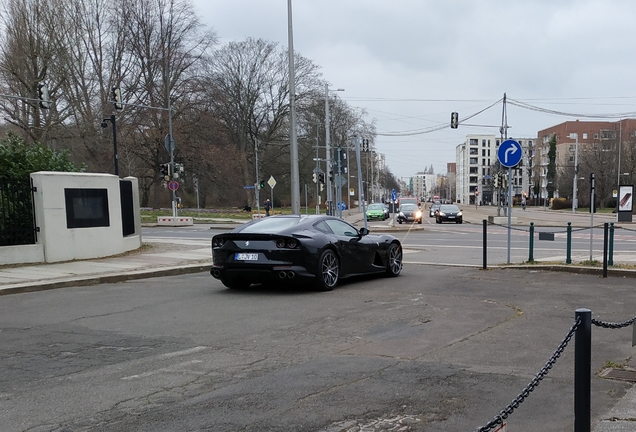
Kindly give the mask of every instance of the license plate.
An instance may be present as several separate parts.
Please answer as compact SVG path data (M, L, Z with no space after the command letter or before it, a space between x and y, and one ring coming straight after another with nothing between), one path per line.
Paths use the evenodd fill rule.
M258 260L258 254L256 253L236 253L235 256L235 260L242 261L253 261Z
M455 218L455 216L448 216L449 219L451 219Z

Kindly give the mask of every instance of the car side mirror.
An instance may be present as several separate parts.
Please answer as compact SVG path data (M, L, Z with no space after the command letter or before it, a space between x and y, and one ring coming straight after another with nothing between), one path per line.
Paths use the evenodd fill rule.
M361 236L365 236L369 234L369 230L367 228L363 227L359 229L359 233Z

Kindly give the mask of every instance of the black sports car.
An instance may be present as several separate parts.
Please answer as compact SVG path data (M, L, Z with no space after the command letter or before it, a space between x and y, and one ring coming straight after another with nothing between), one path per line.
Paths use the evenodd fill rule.
M279 215L251 221L227 233L215 235L212 240L213 265L210 273L228 288L242 288L254 283L295 283L310 282L323 291L335 288L341 278L365 274L382 273L394 277L400 274L402 267L402 248L399 240L390 235L371 235L366 228L357 229L341 219L324 215Z

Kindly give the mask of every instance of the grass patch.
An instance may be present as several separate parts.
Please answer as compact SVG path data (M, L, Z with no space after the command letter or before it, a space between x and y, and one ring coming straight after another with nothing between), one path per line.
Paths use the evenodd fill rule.
M252 215L257 213L256 209L253 209L252 212L246 212L238 208L221 208L217 209L178 209L178 217L184 217L217 219L230 219L243 220L247 221L252 219ZM156 222L157 217L161 217L172 216L172 210L167 208L159 209L142 208L140 211L142 222ZM276 208L270 212L271 215L284 214L292 214L292 209L284 207L282 208ZM265 214L264 208L261 208L260 214Z

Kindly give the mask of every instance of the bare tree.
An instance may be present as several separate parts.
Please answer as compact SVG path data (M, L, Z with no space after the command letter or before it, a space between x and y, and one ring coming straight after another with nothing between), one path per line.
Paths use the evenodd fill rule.
M250 39L240 42L231 42L215 53L212 69L211 92L209 99L213 105L214 113L224 124L228 137L238 149L244 161L240 175L243 184L248 185L253 184L255 179L255 157L257 151L264 153L259 165L271 167L274 161L283 161L288 154L289 118L288 70L286 52L278 49L277 44L259 39ZM307 103L312 90L316 89L319 83L317 65L296 54L296 97L299 111ZM288 177L289 163L285 171L279 172L281 177ZM249 191L246 190L246 199L252 201Z

